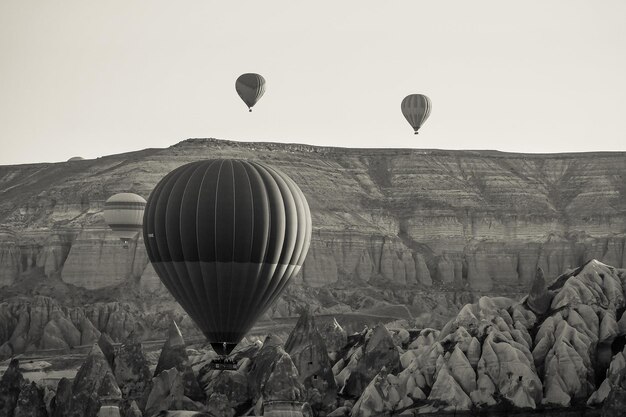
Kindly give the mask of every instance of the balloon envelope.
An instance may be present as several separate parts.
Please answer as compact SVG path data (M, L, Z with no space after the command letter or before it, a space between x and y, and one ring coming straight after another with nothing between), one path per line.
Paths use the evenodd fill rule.
M311 216L307 202L302 192L292 179L280 171L264 164L241 160L220 159L193 162L173 170L158 183L149 197L144 217L144 239L149 258L163 283L203 332L218 354L227 355L251 328L257 319L270 307L302 265L309 247L311 235Z
M253 106L258 102L265 92L265 80L261 75L254 73L246 73L238 77L235 84L236 91L240 97L248 107L250 111Z
M427 96L420 94L411 94L403 99L401 106L402 114L413 128L416 135L419 129L429 116L432 108L431 100Z
M136 194L130 193L120 193L112 196L105 202L103 215L106 223L121 239L126 240L133 238L142 230L142 225L146 200L142 197Z

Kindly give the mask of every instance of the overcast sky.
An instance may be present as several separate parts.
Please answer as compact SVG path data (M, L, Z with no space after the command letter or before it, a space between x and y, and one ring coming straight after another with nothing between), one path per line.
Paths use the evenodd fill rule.
M273 1L147 0L65 1L1 0L0 9L0 164L61 161L77 155L89 158L151 147L166 147L190 137L212 137L243 141L275 141L351 147L401 147L459 149L493 149L518 152L552 152L626 149L626 0L447 1L443 0ZM428 94L434 106L430 117L416 137L400 112L400 101L410 93ZM250 114L233 89L236 77L245 72L260 72L268 81L265 95Z

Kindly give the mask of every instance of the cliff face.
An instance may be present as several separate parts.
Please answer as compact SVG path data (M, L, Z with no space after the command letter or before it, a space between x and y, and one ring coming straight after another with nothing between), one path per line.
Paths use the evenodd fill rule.
M25 276L60 277L65 283L94 290L132 280L150 291L162 291L147 261L141 237L125 250L107 230L101 213L105 199L117 192L134 192L147 198L154 185L171 169L200 158L236 157L261 160L282 169L300 185L311 207L314 231L312 245L298 282L310 287L343 286L350 282L386 287L424 288L433 285L439 290L466 290L507 294L526 291L538 265L549 279L592 258L619 267L626 267L626 153L603 153L536 155L508 154L491 151L398 150L323 148L303 145L240 143L210 139L192 139L165 149L151 149L90 160L0 167L0 286L18 285Z

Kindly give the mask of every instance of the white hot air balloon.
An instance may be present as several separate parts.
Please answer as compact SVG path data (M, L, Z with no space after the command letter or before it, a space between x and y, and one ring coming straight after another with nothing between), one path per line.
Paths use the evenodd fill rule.
M136 237L142 229L144 212L146 204L146 200L142 197L136 194L130 193L120 193L112 196L105 202L104 211L104 217L107 224L120 239L123 243L125 248L128 248L128 242Z

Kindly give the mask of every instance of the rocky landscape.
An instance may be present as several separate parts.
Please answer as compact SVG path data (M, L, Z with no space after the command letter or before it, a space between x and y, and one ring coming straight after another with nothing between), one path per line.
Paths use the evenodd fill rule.
M421 319L424 325L440 326L466 303L477 301L481 295L520 296L526 292L538 267L542 268L548 280L593 258L620 268L626 264L626 152L540 155L510 154L493 151L455 151L396 149L349 149L266 143L242 143L211 139L190 139L166 149L151 149L94 159L0 167L0 352L1 356L42 348L70 347L91 343L102 330L119 342L132 331L144 338L163 337L170 320L175 318L187 333L196 330L162 286L148 262L141 235L125 249L105 226L102 215L103 202L114 193L128 191L147 197L160 178L175 167L200 158L233 157L257 159L276 166L288 173L301 187L312 210L314 232L311 248L301 273L264 319L273 320L297 316L298 309L306 303L317 316L357 312L375 317Z
M295 144L241 143L210 139L190 139L166 149L151 149L95 159L0 167L0 360L7 359L0 389L0 416L65 416L94 415L100 406L119 405L123 415L241 415L290 413L363 416L512 409L545 410L607 405L622 401L625 333L624 269L626 260L626 152L539 155L511 154L489 151L465 151L326 148ZM314 229L311 248L301 272L236 352L240 368L235 372L216 372L207 366L213 355L195 326L166 291L148 261L141 235L124 248L107 228L102 217L103 202L112 194L129 191L148 197L153 186L169 171L194 159L219 157L253 158L281 168L299 184L311 207ZM30 358L67 358L41 371L28 371ZM150 348L166 339L163 361ZM35 385L24 382L20 372L34 377ZM178 328L190 344L185 350ZM165 410L183 410L190 413L167 414Z
M230 356L238 362L236 371L214 370L209 363L217 356L208 345L187 346L175 321L170 323L166 340L157 356L146 352L144 344L132 337L117 347L104 332L92 343L88 355L72 379L62 378L55 384L27 381L22 375L23 364L13 358L0 381L0 416L69 417L107 415L138 416L348 416L353 417L473 414L490 415L593 415L622 416L626 400L626 277L626 271L593 260L547 283L541 270L537 270L530 292L520 299L484 296L465 306L440 329L416 327L416 321L398 320L363 328L360 332L348 333L337 319L323 323L306 308L293 328L285 337L271 333L261 339L246 338Z
M90 160L0 167L0 285L11 285L30 273L45 277L58 276L63 282L90 290L124 283L131 278L142 282L145 290L154 289L154 272L149 268L141 239L125 251L106 228L101 214L104 201L112 194L125 191L137 193L147 198L156 182L169 171L185 163L202 158L233 157L256 159L281 168L300 185L311 207L315 233L300 281L315 288L350 281L408 286L441 284L449 287L480 291L495 291L507 288L525 289L539 265L550 278L591 258L621 267L626 259L624 248L626 225L626 183L622 176L626 166L626 153L595 153L540 155L512 154L489 151L398 150L325 148L302 145L243 143L194 138L165 149L152 149Z

